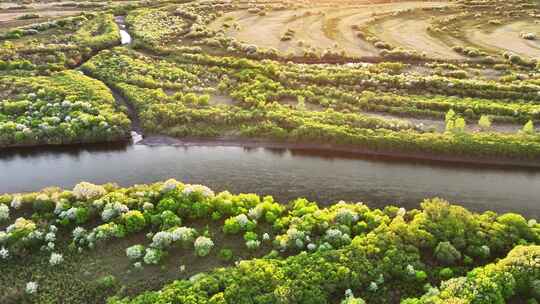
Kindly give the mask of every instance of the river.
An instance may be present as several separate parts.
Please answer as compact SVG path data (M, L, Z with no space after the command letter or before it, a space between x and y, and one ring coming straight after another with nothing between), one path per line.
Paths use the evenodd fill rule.
M532 217L540 218L540 171L459 165L444 165L426 162L394 160L366 157L342 153L305 150L246 148L231 146L152 146L136 144L121 146L95 146L83 148L49 148L3 152L0 156L0 192L15 192L34 191L49 186L71 187L82 180L97 183L115 182L123 186L139 183L147 183L174 178L184 182L205 184L217 191L229 190L234 193L249 192L274 196L279 201L283 203L298 197L304 197L325 204L335 203L340 200L365 202L372 207L383 207L389 204L413 208L425 197L442 197L477 211L491 210L516 212Z

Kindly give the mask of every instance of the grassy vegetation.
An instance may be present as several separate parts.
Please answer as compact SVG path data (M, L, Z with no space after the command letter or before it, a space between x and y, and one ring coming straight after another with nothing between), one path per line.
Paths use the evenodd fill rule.
M244 1L160 1L59 4L86 10L83 14L44 20L45 12L29 6L10 9L22 12L0 31L0 149L9 147L125 141L134 121L146 136L167 135L182 138L209 138L270 141L349 148L368 153L415 156L434 159L506 162L537 166L540 160L540 137L534 125L540 123L540 66L531 50L537 43L538 2L526 1L469 1L449 2L343 3L339 10L333 2ZM127 188L80 183L72 190L49 188L37 193L0 195L0 303L107 303L111 304L190 303L393 303L536 303L540 298L539 266L540 224L516 214L474 213L439 199L427 199L417 211L390 206L374 210L361 203L339 202L325 209L302 198L285 204L252 194L215 193L207 187L170 181ZM114 17L122 17L134 43L120 46L120 27Z

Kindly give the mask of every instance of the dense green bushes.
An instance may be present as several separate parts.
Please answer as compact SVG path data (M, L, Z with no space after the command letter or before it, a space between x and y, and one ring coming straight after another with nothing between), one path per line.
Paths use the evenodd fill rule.
M73 71L59 72L52 76L42 76L22 78L8 76L0 77L0 86L4 89L3 93L6 99L0 102L0 146L4 147L8 146L82 143L89 142L115 141L125 139L129 133L130 122L126 115L118 109L110 92L104 84Z
M440 291L436 292L431 292L419 299L409 299L401 303L405 304L438 303L505 303L517 295L525 297L530 296L534 299L539 300L537 283L540 276L540 267L537 262L540 256L540 246L519 246L510 252L508 256L496 263L474 269L465 277L454 278L442 283ZM530 303L536 303L536 301L531 299Z
M143 269L153 269L185 252L204 263L208 257L231 261L230 244L236 248L232 255L252 252L267 253L263 259L246 259L224 268L205 268L208 272L200 273L188 280L176 281L159 292L147 292L132 299L111 299L111 303L333 303L355 295L373 303L395 302L406 298L421 297L427 287L429 291L423 299L433 297L473 297L477 299L497 294L497 290L507 290L500 296L507 300L511 295L525 298L536 297L534 286L538 277L538 244L540 240L540 226L533 220L528 221L518 214L473 213L439 199L426 200L418 210L406 210L391 206L381 209L370 209L366 205L341 202L324 209L304 199L295 200L288 205L280 205L271 198L248 194L233 195L227 192L215 193L204 186L183 184L170 180L164 183L121 188L112 185L98 186L86 183L79 184L71 191L54 188L31 194L7 194L0 197L0 204L8 207L5 231L0 232L0 260L9 271L11 263L35 257L55 261L49 275L62 271L62 264L71 265L71 252L86 254L123 243L124 239L131 238L140 242L126 246L124 258L131 266L127 277L115 273L124 281L113 284L130 284L130 277L144 275ZM65 290L49 290L48 286L58 287L38 277L39 290L31 298L40 303L54 303L54 293L62 294ZM235 241L221 242L220 229L232 237L243 235L243 244ZM493 262L509 253L508 257L495 265L472 269ZM500 282L499 274L515 277L513 281ZM22 286L27 283L18 278L11 285ZM433 288L443 281L439 293ZM465 279L455 278L471 271ZM94 285L88 284L85 288L92 290ZM462 286L470 292L451 286Z

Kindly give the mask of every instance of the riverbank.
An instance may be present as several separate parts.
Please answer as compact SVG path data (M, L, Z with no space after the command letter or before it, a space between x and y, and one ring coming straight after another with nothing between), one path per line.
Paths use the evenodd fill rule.
M527 160L484 158L461 156L454 156L436 155L428 153L410 153L399 151L379 151L368 148L351 145L344 145L317 143L301 143L270 141L261 139L216 138L216 139L192 138L185 138L183 139L159 135L149 135L137 143L141 145L154 146L174 146L179 147L202 146L228 146L233 147L256 148L283 149L306 150L315 150L333 152L339 152L360 155L372 156L391 159L406 160L417 160L430 162L458 163L463 164L483 166L506 167L536 168L540 169L540 160L534 162Z
M0 146L0 153L13 155L18 153L27 154L31 150L38 149L45 153L47 149L52 152L61 149L101 150L120 147L124 149L130 145L142 145L152 147L170 146L175 147L238 147L251 149L255 148L278 149L285 149L299 151L318 151L332 153L343 153L353 158L358 157L369 157L383 160L408 161L419 161L430 164L451 165L458 164L475 167L528 169L534 171L540 170L540 159L537 163L529 160L486 158L459 156L437 155L429 153L409 153L401 151L381 151L353 145L345 145L322 143L283 142L260 139L244 139L231 137L211 138L178 138L162 135L151 135L142 137L139 132L132 131L131 137L127 137L121 140L111 141L81 142L37 145L25 144L5 146Z

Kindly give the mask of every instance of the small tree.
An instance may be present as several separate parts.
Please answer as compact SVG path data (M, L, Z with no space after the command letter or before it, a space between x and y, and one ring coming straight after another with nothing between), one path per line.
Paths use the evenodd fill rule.
M451 108L446 114L445 118L445 122L447 122L455 120L456 116L456 114Z
M466 124L465 119L461 117L457 117L455 121L454 130L455 133L461 133L465 132Z
M531 135L535 134L535 128L534 124L532 120L529 120L524 126L521 131L525 134Z
M478 123L479 126L482 131L486 131L490 129L491 127L491 119L486 115L482 115L479 120Z
M453 132L455 128L455 121L452 119L446 121L446 132Z

